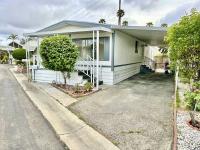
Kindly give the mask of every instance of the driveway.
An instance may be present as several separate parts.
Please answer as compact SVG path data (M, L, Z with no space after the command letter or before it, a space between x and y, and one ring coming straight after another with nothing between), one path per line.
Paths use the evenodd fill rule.
M121 149L124 150L169 150L172 140L172 135L173 127L172 129L173 115L172 101L173 91L173 81L171 77L166 75L156 74L149 74L147 75L138 75L131 78L116 85L104 88L103 90L90 96L82 98L76 103L70 106L70 109L86 122L109 139Z
M16 81L8 69L8 65L0 65L0 150L64 150L63 146L57 138L49 125L38 110L35 108Z

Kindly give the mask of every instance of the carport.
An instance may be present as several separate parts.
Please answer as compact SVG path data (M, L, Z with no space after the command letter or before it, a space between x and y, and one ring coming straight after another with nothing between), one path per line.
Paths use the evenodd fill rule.
M120 26L113 26L113 29L118 30L125 33L137 38L138 39L139 39L152 46L163 46L164 44L164 38L167 32L167 28L161 27L154 27L138 26L126 26L128 27Z
M144 65L148 66L153 70L154 70L158 69L159 73L163 69L159 69L164 67L164 62L169 61L168 57L160 56L161 57L157 56L156 58L153 58L153 52L154 54L156 50L155 46L158 47L166 47L166 45L164 41L164 37L166 36L167 32L167 28L165 27L156 27L138 26L116 26L112 29L118 30L134 37L140 40L145 42L148 45L144 45L146 46L146 54L150 55L149 57L145 57L144 60ZM147 46L151 46L152 47L151 48L147 48ZM154 47L153 49L152 46Z

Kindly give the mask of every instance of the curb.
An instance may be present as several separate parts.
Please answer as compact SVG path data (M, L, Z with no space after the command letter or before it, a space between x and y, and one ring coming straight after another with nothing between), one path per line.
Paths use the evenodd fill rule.
M19 81L16 76L12 69L14 68L9 68L9 70L11 74L16 80L19 84L20 86L20 87L25 94L29 100L40 113L42 115L46 122L49 127L51 128L55 135L61 143L63 145L64 149L69 150L70 150L66 144L63 140L62 141L59 135L58 135L56 131L48 120L43 114L39 108L38 109L37 105L34 104L36 103L34 103L29 95L26 91L27 91Z
M41 113L42 115L52 128L53 130L56 134L58 138L63 144L66 149L81 150L90 150L88 149L95 150L104 150L102 149L109 150L119 150L119 148L117 147L110 141L102 135L92 128L86 124L81 120L74 114L69 110L64 107L59 103L55 100L54 102L49 103L49 105L53 106L54 104L52 103L56 102L57 104L54 106L60 109L59 113L62 113L66 115L66 117L69 117L67 122L63 120L62 120L62 116L57 118L56 120L55 115L57 115L51 112L52 110L48 108L48 105L44 105L47 101L45 100L40 102L37 93L35 96L32 90L27 90L26 85L23 85L23 83L24 79L20 80L20 76L18 77L14 72L12 68L11 67L10 71L16 79L25 93L36 107ZM45 95L50 97L52 97L45 93L47 92L40 91ZM41 89L33 85L32 86L38 90ZM75 123L73 128L70 128L73 122L74 123ZM61 123L64 121L62 125L60 127L58 124ZM55 120L56 122L58 121L59 122L55 124ZM49 118L51 116L54 118ZM76 128L79 127L82 126L81 128ZM33 93L33 97L31 96ZM67 126L62 126L65 125Z

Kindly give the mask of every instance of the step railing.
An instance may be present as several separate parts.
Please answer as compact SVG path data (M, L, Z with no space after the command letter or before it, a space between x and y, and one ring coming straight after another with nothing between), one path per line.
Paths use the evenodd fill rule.
M92 84L94 85L94 83L96 79L96 60L95 60L91 57L88 55L87 54L86 58L79 57L78 61L75 65L75 69L78 71L80 71L86 75L90 78ZM102 81L102 65L99 65L99 80Z
M153 70L157 69L156 68L155 69L156 65L155 61L148 57L144 57L144 60L143 65L145 65L151 69Z

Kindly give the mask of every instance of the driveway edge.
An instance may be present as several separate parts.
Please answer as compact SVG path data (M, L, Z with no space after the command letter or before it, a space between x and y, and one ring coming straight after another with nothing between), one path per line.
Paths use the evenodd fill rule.
M59 138L61 142L72 150L90 150L88 149L97 150L119 150L119 148L112 143L102 135L89 126L81 120L74 114L55 100L51 101L52 97L44 93L38 89L38 88L31 84L25 84L26 82L28 83L25 76L20 74L19 75L15 73L13 69L11 68L10 70L26 94L48 122L52 127L56 134ZM41 100L39 96L38 98L38 93L34 93L31 88L37 88L40 93L43 97L47 97L48 99ZM51 106L50 105L55 106L52 110L49 106ZM52 111L54 110L56 109L56 112Z

